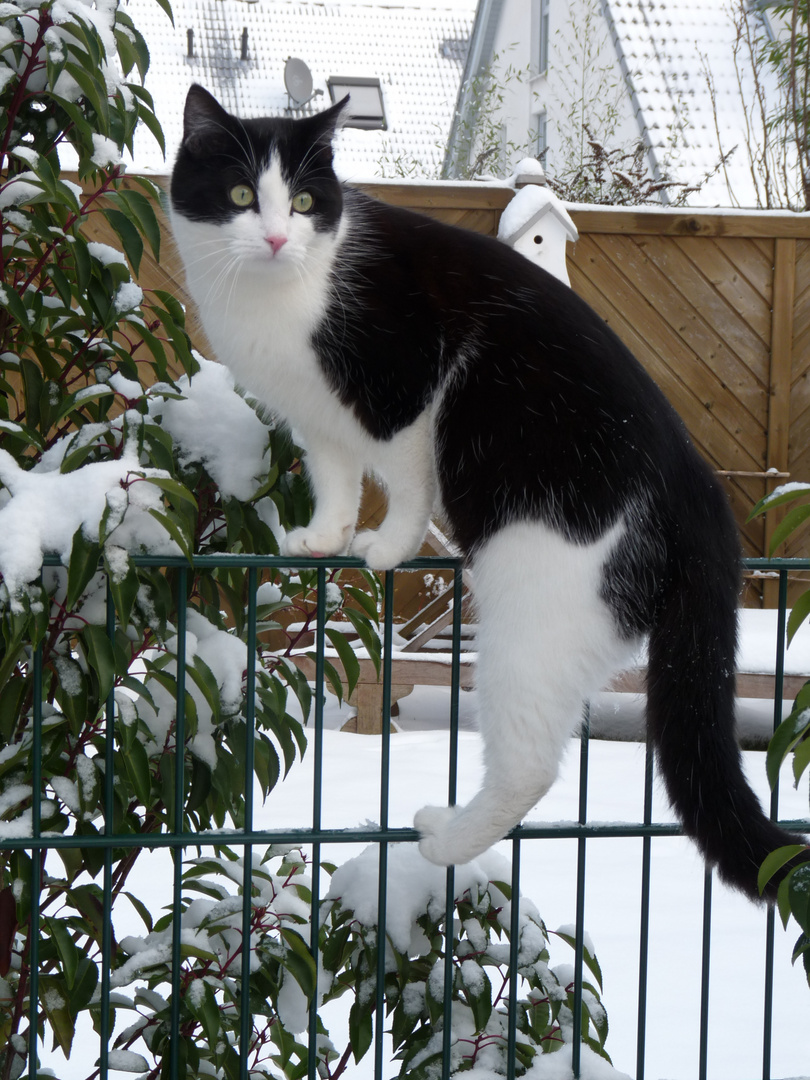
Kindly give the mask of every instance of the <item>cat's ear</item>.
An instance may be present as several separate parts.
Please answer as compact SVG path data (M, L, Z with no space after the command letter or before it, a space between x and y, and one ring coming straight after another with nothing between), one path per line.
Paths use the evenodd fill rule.
M310 120L317 129L320 139L324 143L331 143L337 131L343 126L349 117L348 107L351 96L347 94L339 101L327 109L312 116Z
M327 110L321 116L329 116L334 130L338 130L345 125L348 120L350 115L348 107L350 102L350 94L347 93L341 100L337 102Z
M189 88L184 109L184 123L183 146L194 154L198 154L224 133L230 131L231 117L213 96L199 84L194 84Z

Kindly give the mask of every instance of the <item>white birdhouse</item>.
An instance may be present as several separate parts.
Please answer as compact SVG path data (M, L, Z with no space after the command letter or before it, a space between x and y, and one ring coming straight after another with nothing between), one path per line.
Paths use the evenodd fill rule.
M566 265L566 244L578 240L578 232L564 205L554 193L544 186L530 184L517 192L502 214L498 235L499 239L570 286Z

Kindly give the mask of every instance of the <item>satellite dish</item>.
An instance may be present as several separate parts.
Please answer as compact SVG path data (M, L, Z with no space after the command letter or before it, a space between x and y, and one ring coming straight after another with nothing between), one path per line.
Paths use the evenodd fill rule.
M313 76L306 63L299 58L291 57L286 60L284 71L284 81L286 90L292 102L299 107L307 103L313 97Z

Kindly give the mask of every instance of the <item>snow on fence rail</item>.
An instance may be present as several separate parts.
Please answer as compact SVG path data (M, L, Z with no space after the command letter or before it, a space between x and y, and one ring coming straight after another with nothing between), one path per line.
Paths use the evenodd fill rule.
M98 971L96 1032L83 1032L80 1050L75 1049L69 1063L60 1059L53 1066L61 1080L97 1074L103 1080L113 1071L142 1071L148 1076L145 1057L132 1048L135 1036L122 1035L122 1024L113 1027L114 1009L122 1013L122 989L127 981L121 973L128 965L142 974L142 1001L159 999L168 1036L161 1076L173 1080L187 1076L189 1067L181 1017L188 1023L189 1011L205 1025L205 986L201 981L194 1001L185 980L183 964L196 948L206 950L204 935L200 936L201 917L192 915L198 902L189 891L189 870L196 864L215 873L216 857L226 848L243 852L238 862L230 862L231 876L239 888L230 901L231 948L238 942L242 954L232 977L238 988L234 1000L262 1007L248 985L255 972L259 946L255 944L256 881L274 883L280 893L285 883L258 861L258 846L278 851L285 845L305 850L309 892L306 905L299 898L280 919L287 941L301 942L307 954L298 956L303 969L317 973L307 956L319 958L319 944L337 896L336 881L345 896L354 894L355 909L368 908L367 920L378 925L395 947L404 934L406 942L413 928L407 920L403 931L403 906L421 888L443 911L443 944L434 946L446 956L453 956L454 933L459 934L454 900L459 889L473 888L477 873L501 878L500 907L491 909L493 919L510 943L499 953L507 974L491 1015L499 1017L499 1033L488 1038L499 1045L499 1070L515 1077L526 1064L524 1006L519 985L527 975L526 956L518 953L525 943L526 918L537 930L539 917L528 898L512 904L509 897L527 896L526 877L537 878L536 865L552 866L541 844L551 840L559 848L566 839L575 842L576 860L568 886L573 890L575 923L558 931L559 937L573 946L574 956L570 971L571 992L564 994L565 1005L556 1037L565 1043L555 1071L544 1071L545 1054L529 1074L540 1077L563 1076L568 1069L576 1076L596 1077L625 1075L613 1071L592 1052L593 1038L585 1042L573 1033L592 1032L591 1023L599 1024L599 1007L589 986L594 979L593 946L585 929L596 911L607 902L606 893L621 892L626 874L617 861L607 882L589 890L589 852L630 838L642 845L636 956L625 959L635 990L630 1000L611 1005L609 989L604 994L615 1032L629 1024L636 1052L629 1055L627 1035L619 1036L619 1053L607 1042L618 1069L632 1071L637 1080L660 1074L663 1051L668 1076L743 1077L743 1073L727 1067L734 1043L745 1042L746 1076L770 1080L774 1068L800 1068L792 1066L808 1048L806 1026L801 1002L794 1017L783 1015L784 993L780 1003L775 996L775 986L783 984L784 949L779 949L773 911L755 914L765 925L765 935L762 988L746 984L746 1009L739 1012L739 1030L729 1032L723 1010L721 998L737 998L741 987L710 985L713 928L712 915L712 874L707 871L703 888L702 936L699 942L680 940L678 951L700 956L699 1013L694 1033L679 1029L678 1011L672 1000L667 1011L676 1018L665 1023L650 1014L649 988L656 976L654 954L658 944L650 931L657 895L652 887L652 844L662 837L668 841L681 835L679 827L670 820L656 820L653 761L648 751L643 769L643 811L638 821L593 819L590 812L589 764L592 752L586 722L574 771L578 776L572 798L576 811L566 820L523 823L503 844L511 862L485 863L471 877L469 868L432 869L430 885L414 859L416 832L400 823L399 799L403 785L410 790L420 787L413 772L402 777L392 768L393 750L407 752L407 736L392 734L391 725L385 722L381 735L373 739L334 732L324 691L326 684L327 569L338 565L349 568L360 566L355 560L290 560L252 556L201 556L208 565L247 568L250 597L256 597L262 570L290 570L305 566L317 573L318 610L313 654L314 680L313 714L307 730L309 746L307 756L311 786L308 797L301 802L296 785L302 767L293 764L289 776L274 789L266 809L254 804L254 709L257 681L255 666L249 662L244 673L245 721L244 790L245 805L242 824L237 829L223 822L221 829L195 831L189 809L186 780L192 760L188 754L174 754L172 784L174 804L159 831L143 835L116 833L112 814L104 815L94 828L60 834L43 830L43 809L48 794L43 790L43 736L54 717L43 715L40 646L31 655L35 679L30 770L24 780L31 807L24 818L0 824L0 847L8 858L15 852L30 852L30 881L18 885L30 889L30 953L26 958L30 982L29 1001L40 1001L45 1013L30 1009L26 1044L19 1047L20 1060L36 1061L38 1056L45 1068L57 1059L43 1043L42 1016L52 1022L59 1012L53 1001L54 989L41 965L39 928L53 914L39 909L50 862L56 854L68 861L70 850L99 851L97 874L101 876L100 898L95 918L100 918L100 947L92 962ZM350 1045L340 1062L333 1061L330 1072L324 1062L322 1025L324 1013L318 1003L324 996L324 956L320 956L320 974L312 975L310 1003L300 989L308 980L302 973L298 984L288 981L283 1004L279 995L279 1012L292 1033L288 1038L300 1044L297 1052L302 1063L295 1076L340 1075L339 1066L345 1068L352 1042L364 1041L369 1051L359 1064L349 1067L348 1076L381 1078L392 1074L390 1037L386 1030L386 1006L393 1008L385 993L391 955L379 948L375 955L376 970L367 971L366 992L374 1001L374 1023L366 1028L349 1018ZM151 850L150 866L162 849L170 853L170 866L165 860L147 874L153 885L166 873L170 882L168 901L169 915L160 922L152 910L156 931L144 938L123 935L120 910L123 897L113 886L114 863L125 851ZM470 765L462 715L465 711L459 679L461 620L461 603L455 603L451 682L446 730L447 763L445 772L446 794L450 802L463 799L468 785L460 769L460 758ZM464 1039L475 1042L457 1018L464 1010L454 996L454 966L449 964L438 970L435 992L438 1002L436 1015L445 1019L437 1024L432 1048L436 1058L436 1076L454 1076ZM373 760L379 768L377 822L355 820L351 826L327 824L324 777L339 749L340 740L349 749L337 785L328 796L344 804L344 816L354 813L353 790L365 782L364 760ZM785 613L789 573L810 570L810 560L752 560L749 568L778 574L780 607L777 640L773 642L775 665L774 723L782 718L785 645ZM177 710L171 720L178 745L186 743L187 726L195 721L186 693L186 642L192 643L182 604L178 604ZM385 575L385 602L380 616L383 645L381 671L384 715L390 716L394 571ZM231 1064L224 1072L229 1078L255 1076L246 1046L255 1044L257 1027L250 1008L240 1014L239 1033L231 1039ZM111 690L105 719L104 806L115 806L114 754L122 749L114 723L121 707ZM354 859L335 874L331 890L324 889L325 873L317 868L337 851L352 852L359 843L371 848L371 853ZM448 558L415 559L408 567L419 572L449 567L460 598L462 568L459 561ZM185 560L143 556L133 560L147 566L172 566L176 571L178 596L184 596L188 583ZM257 633L256 602L250 602L243 637L249 657L256 654ZM696 1069L680 1073L673 1038L678 1045L690 1040L696 1047ZM435 771L436 743L428 740L426 755L416 767L417 773ZM108 589L106 632L112 642L117 630L115 612ZM481 1077L493 1077L482 1042L477 1067ZM290 1061L291 1048L279 1038L276 1059ZM752 1018L751 999L761 998L762 1021ZM810 819L786 822L790 828L810 830ZM165 979L148 977L161 962L167 973ZM555 969L555 980L566 979L564 964ZM776 794L770 803L773 816L779 816ZM607 980L617 976L602 960ZM125 964L120 964L120 950L131 953ZM670 929L682 939L686 931L680 926ZM241 941L251 939L251 949L241 950ZM745 964L755 971L757 965L749 955ZM615 918L621 922L628 914L617 909ZM268 1028L278 1019L268 1016L263 1021ZM674 972L666 971L665 982L673 983ZM762 1030L759 1039L751 1037L754 1026ZM286 871L291 879L295 868L288 862ZM428 795L435 800L444 796L435 790ZM746 952L750 945L743 939L739 948ZM415 796L420 800L427 792L418 790ZM129 895L135 895L138 887L132 884ZM113 951L119 952L119 961L113 962ZM444 878L443 890L436 882Z

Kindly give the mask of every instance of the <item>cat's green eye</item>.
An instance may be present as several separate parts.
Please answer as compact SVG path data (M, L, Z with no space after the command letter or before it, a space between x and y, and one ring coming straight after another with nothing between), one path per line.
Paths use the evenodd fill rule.
M250 186L244 184L240 184L233 187L229 193L229 198L234 205L240 208L246 208L253 204L255 200L255 193Z
M304 191L296 194L292 200L292 207L295 212L300 213L306 213L310 211L314 204L314 197L308 192Z

